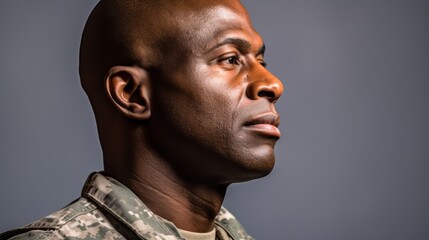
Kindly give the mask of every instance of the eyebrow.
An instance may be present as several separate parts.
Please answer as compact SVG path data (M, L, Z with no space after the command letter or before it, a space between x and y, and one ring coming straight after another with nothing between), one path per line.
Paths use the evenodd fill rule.
M237 50L243 53L247 53L251 51L251 44L247 41L243 39L237 38L227 38L221 42L213 47L209 49L209 51L208 52L213 50L224 45L231 44L236 46ZM256 56L262 55L263 56L265 52L266 46L265 48L265 44L263 44L263 45L257 52Z

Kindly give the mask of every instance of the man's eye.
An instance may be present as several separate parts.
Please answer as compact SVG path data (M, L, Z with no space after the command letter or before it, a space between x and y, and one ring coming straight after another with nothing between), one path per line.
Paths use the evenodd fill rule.
M231 56L220 60L220 63L231 65L239 65L239 60L238 56Z
M263 67L267 67L267 63L263 60L259 60L259 62Z

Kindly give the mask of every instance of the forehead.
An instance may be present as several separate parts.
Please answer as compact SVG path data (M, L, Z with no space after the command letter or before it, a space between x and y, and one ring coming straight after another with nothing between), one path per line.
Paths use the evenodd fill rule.
M254 44L256 48L260 48L263 44L262 39L253 27L249 15L243 6L237 1L230 1L215 1L211 4L196 8L189 9L187 13L183 12L186 16L181 17L179 22L180 28L185 37L186 42L193 45L194 48L198 46L204 49L210 49L211 45L225 38L240 38Z
M146 13L134 17L138 22L133 39L133 44L137 58L147 62L152 66L170 66L180 67L178 62L188 62L190 56L202 56L224 39L228 38L241 39L251 44L249 51L256 52L264 45L262 39L252 26L250 18L246 10L239 1L233 0L186 0L174 1L170 0L169 4L155 4L153 8L141 9L141 13Z

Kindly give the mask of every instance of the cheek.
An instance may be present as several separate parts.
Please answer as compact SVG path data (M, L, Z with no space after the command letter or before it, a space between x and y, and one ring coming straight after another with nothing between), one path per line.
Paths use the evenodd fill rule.
M220 128L220 119L226 119L224 109L218 105L219 97L213 94L207 89L203 89L195 84L193 85L188 85L188 88L183 88L183 86L167 86L165 85L157 91L153 100L153 114L154 122L158 122L160 127L164 128L170 136L184 137L190 140L202 142L207 142L210 137L214 137L215 128Z
M231 144L231 139L235 133L236 120L238 119L240 105L244 91L242 89L240 85L233 81L233 77L230 73L224 72L210 72L209 74L202 76L198 86L196 84L195 101L198 117L203 121L206 128L211 129L212 133L212 136L218 138L216 145L217 144Z
M154 107L153 112L163 123L166 128L172 128L168 131L178 135L196 141L200 144L207 145L214 145L209 148L220 147L225 151L226 146L230 145L234 136L236 127L237 113L243 93L243 91L237 83L231 80L232 78L231 74L224 72L210 71L209 67L200 65L195 71L181 72L177 75L170 75L167 81L161 82L154 86Z

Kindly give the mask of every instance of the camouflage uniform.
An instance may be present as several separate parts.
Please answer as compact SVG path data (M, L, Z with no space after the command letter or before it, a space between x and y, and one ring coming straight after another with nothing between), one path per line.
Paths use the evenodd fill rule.
M74 240L83 239L87 240L92 239L140 239L163 240L172 240L183 239L174 224L156 215L146 207L140 199L130 190L116 180L98 173L93 173L89 177L84 186L81 197L64 208L44 218L26 226L0 234L0 240L5 239L47 239L51 240L58 239L67 239ZM254 239L248 235L239 222L223 206L215 220L216 238L221 240L230 239L236 240L241 239L249 240Z

